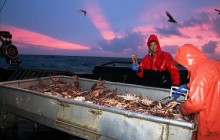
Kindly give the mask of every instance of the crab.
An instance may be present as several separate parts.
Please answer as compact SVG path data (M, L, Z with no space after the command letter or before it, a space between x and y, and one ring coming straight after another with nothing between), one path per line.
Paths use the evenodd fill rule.
M38 85L29 87L26 89L37 91L51 96L55 96L77 101L95 104L103 106L132 111L135 112L152 115L173 119L178 120L182 120L190 122L194 121L193 120L193 116L184 116L180 113L179 108L179 104L185 102L183 101L171 100L163 104L168 97L162 98L164 99L154 101L147 97L143 97L141 93L139 93L139 96L131 92L126 91L126 93L118 95L117 92L117 88L112 90L109 85L105 87L105 80L102 81L99 77L98 81L93 84L90 90L85 90L79 86L78 78L79 79L78 75L73 75L73 82L65 82L61 81L61 79L54 76L50 76L50 81L52 81L52 84L48 85L44 83L43 79L39 79Z
M73 81L71 84L74 88L79 89L80 87L80 85L78 79L79 79L78 75L74 75L73 78L74 76Z
M107 87L95 89L89 92L88 93L86 96L87 99L92 99L90 98L96 97L103 93L104 91L105 90L109 88L109 86Z

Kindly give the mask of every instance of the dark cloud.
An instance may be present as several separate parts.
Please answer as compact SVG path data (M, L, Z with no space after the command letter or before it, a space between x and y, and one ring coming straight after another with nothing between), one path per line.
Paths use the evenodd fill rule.
M213 22L213 27L214 33L215 31L220 38L220 18L216 18Z
M213 30L220 38L220 26L219 28L220 23L220 19L219 17L212 19L214 18L210 18L212 15L209 13L201 12L203 13L199 13L195 15L197 16L191 17L187 20L182 23L181 27L192 27L198 25L206 24L210 25L210 27L212 27L211 30ZM197 38L203 39L201 37L197 36ZM213 25L212 26L210 24L212 24L213 22ZM212 20L214 21L211 21Z
M123 52L127 49L137 50L139 48L137 47L142 47L146 46L146 42L145 41L146 37L140 33L136 32L131 32L133 33L130 33L126 36L122 38L115 38L109 41L108 40L104 40L98 41L98 44L103 50L113 52Z
M203 38L199 35L195 37L198 39L202 39Z
M179 32L179 28L187 27L200 26L204 24L211 24L212 22L210 16L211 16L210 13L202 12L200 13L198 13L194 16L188 16L190 17L186 20L180 23L174 25L170 24L168 27L158 28L154 28L158 31L157 32L163 35L175 35L183 37L189 37L184 35ZM220 27L219 29L220 22L220 18L217 18L213 20L213 28L214 32L216 32L219 37L220 35ZM201 36L197 36L197 38L202 39Z
M183 37L187 37L180 33L178 29L184 27L189 27L199 25L201 25L205 23L209 23L210 24L211 22L209 16L210 16L209 13L201 12L203 13L199 13L195 15L197 16L191 16L186 20L182 22L178 23L174 25L170 23L168 27L158 28L156 27L157 32L163 35L175 35ZM219 22L216 23L216 29L218 24L219 26ZM218 30L220 30L219 28Z
M155 27L157 28L155 28L159 34L166 35L174 35L181 36L183 35L179 32L178 27L179 26L173 25L172 24L167 27L159 28Z
M175 54L178 48L178 45L166 45L162 47L162 49L163 51L171 53L171 54Z
M184 27L189 27L197 25L201 25L205 23L210 23L209 14L204 12L200 13L199 13L195 16L197 17L190 17L188 20L184 21L185 22L181 25Z
M217 60L219 63L220 61L220 54L214 53L216 54L207 54L208 57L212 59Z
M215 49L217 46L217 42L215 41L209 41L208 43L202 46L202 49L204 53L211 53L209 54L215 53Z

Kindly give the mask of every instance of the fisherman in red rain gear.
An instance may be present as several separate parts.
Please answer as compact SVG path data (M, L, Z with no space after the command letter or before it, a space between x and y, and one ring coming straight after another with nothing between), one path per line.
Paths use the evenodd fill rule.
M183 115L187 115L195 113L198 113L198 127L197 140L220 140L220 63L214 60L210 59L203 53L192 44L187 44L178 48L176 55L176 61L183 66L189 71L190 75L190 81L188 85L189 90L188 95L189 96L185 103L180 105L180 110Z
M161 51L161 49L159 41L156 35L150 35L150 37L148 39L147 46L148 44L149 51L148 55L145 56L140 63L140 64L139 68L136 64L132 64L132 70L136 71L138 76L141 77L143 85L144 85L169 88L173 85L179 85L180 83L180 79L179 72L176 66L172 56L169 53Z

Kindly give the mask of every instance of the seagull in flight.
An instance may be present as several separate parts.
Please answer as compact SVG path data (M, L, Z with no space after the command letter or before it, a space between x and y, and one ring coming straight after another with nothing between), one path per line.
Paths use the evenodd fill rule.
M220 10L216 9L214 10L218 12L219 12L218 15L220 15L220 11Z
M166 10L166 14L169 18L168 22L169 20L169 22L173 22L174 24L178 22L171 16L171 14L167 11Z
M84 14L85 17L87 12L84 10L78 10L78 12L83 12Z

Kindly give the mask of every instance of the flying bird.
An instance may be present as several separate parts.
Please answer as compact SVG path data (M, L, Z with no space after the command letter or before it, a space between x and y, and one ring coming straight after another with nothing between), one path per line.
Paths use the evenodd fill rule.
M78 10L78 12L83 12L84 14L85 17L87 12L84 10Z
M216 9L214 10L218 12L219 12L218 15L220 15L220 11L220 10Z
M174 24L178 22L171 16L171 14L167 11L166 10L166 14L169 18L168 22L169 20L169 22L173 22Z

